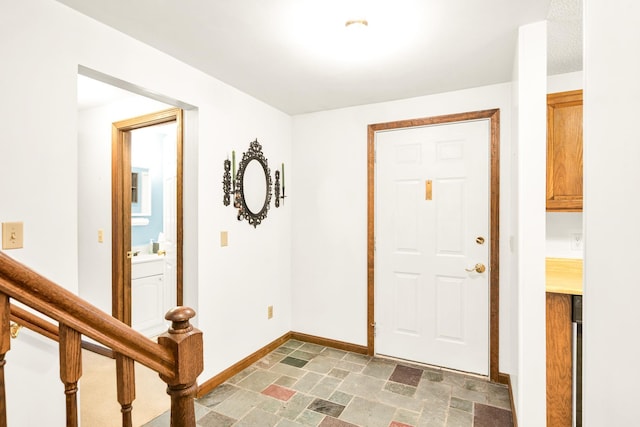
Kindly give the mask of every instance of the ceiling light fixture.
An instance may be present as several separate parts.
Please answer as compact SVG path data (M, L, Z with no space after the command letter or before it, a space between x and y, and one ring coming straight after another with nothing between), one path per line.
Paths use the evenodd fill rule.
M350 28L348 27L357 28L364 28L368 27L368 21L363 19L359 20L349 20L345 22L345 27Z

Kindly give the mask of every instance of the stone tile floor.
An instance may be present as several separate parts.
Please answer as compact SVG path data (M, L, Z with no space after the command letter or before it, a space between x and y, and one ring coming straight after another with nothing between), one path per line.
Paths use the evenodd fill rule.
M196 401L196 418L198 427L298 427L302 426L341 427L513 427L508 391L506 387L475 376L384 358L366 356L294 340L290 340L273 352ZM167 412L143 427L169 427L169 416Z

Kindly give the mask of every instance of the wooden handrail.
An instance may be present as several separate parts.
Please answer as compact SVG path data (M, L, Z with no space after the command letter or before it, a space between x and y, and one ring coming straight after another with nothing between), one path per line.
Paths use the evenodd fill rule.
M196 313L188 307L177 307L167 312L165 319L171 321L171 327L154 342L72 293L4 254L0 251L0 427L6 427L6 415L4 377L5 354L10 349L9 338L10 320L59 342L60 356L60 377L65 387L68 427L77 426L77 384L81 374L81 358L82 334L113 350L116 360L118 391L118 400L121 405L123 426L131 427L132 423L131 413L132 403L135 398L134 371L134 362L138 362L159 373L160 377L167 385L167 392L171 397L171 427L195 427L194 399L197 391L196 379L203 369L202 333L191 325L190 320ZM10 303L11 298L57 322L57 326L36 314Z
M172 376L175 363L174 357L169 350L156 343L67 290L0 252L0 292L71 328L117 352L129 357L165 376Z
M35 315L14 304L10 304L11 314L10 319L19 328L24 327L55 341L59 341L59 327L41 317ZM82 340L82 348L111 359L115 358L114 352L110 349L89 341Z
M59 330L57 326L34 314L25 310L18 306L12 304L10 305L11 313L11 321L12 321L33 331L56 341L59 341Z

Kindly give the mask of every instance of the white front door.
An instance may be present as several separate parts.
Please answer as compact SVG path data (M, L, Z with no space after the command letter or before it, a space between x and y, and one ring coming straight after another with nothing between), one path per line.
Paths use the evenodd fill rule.
M490 120L479 120L376 132L375 243L375 316L376 328L375 353L484 375L489 375L489 314L490 180L489 176L490 144Z

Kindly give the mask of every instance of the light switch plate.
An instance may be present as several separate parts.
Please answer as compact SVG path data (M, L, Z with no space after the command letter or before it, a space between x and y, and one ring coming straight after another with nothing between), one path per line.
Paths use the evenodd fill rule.
M226 231L221 231L220 236L220 243L221 247L224 247L228 246L228 232Z
M23 248L23 222L7 222L2 224L2 250L12 249L16 249Z

